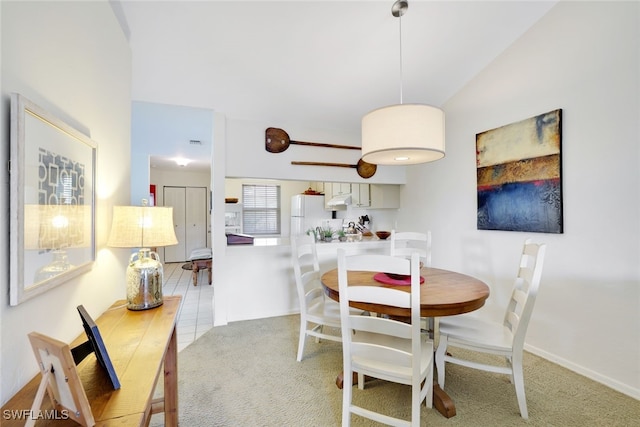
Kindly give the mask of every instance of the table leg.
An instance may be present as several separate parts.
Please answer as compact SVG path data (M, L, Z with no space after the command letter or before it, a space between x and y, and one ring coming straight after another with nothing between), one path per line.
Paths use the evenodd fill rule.
M196 286L197 286L197 281L199 269L198 263L196 262L192 262L192 275L193 285Z
M344 372L342 372L337 376L336 381L336 385L339 389L343 389L344 377ZM356 372L355 371L352 375L352 381L353 385L357 385L358 383L358 376Z
M177 357L178 353L177 348L177 335L175 325L173 330L164 360L164 415L165 421L164 425L168 427L178 427L178 370Z
M433 405L445 418L450 418L456 415L456 410L455 405L453 401L448 395L445 391L440 388L436 381L434 381L433 388Z
M433 405L437 411L441 413L446 418L450 418L456 415L456 411L455 404L445 391L441 389L436 381L433 382ZM344 373L342 372L336 377L336 385L339 389L343 389L344 377ZM358 381L357 373L353 373L353 385L357 385Z

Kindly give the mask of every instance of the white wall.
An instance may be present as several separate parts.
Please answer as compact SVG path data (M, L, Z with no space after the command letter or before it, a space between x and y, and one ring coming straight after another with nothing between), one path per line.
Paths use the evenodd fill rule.
M445 105L447 117L447 150L445 159L434 163L410 167L399 217L400 225L431 229L433 234L433 265L476 275L489 283L492 291L491 303L503 306L510 291L523 239L530 237L548 244L541 287L526 342L527 349L630 395L640 399L640 217L639 152L640 4L636 2L560 2L554 9ZM540 234L476 230L475 134L520 120L557 108L563 108L563 164L564 234ZM498 313L491 306L482 310L492 314Z
M265 131L269 126L284 129L292 140L356 146L360 146L360 134L350 134L343 131L296 126L289 124L242 120L227 118L226 127L226 177L263 178L328 182L374 183L401 184L405 183L405 172L403 168L387 166L379 166L375 174L367 179L360 177L355 168L339 167L291 165L291 161L320 162L342 163L348 165L356 165L362 152L353 150L296 145L290 145L286 151L279 153L268 152L265 148Z
M26 334L35 330L67 343L81 333L82 327L76 307L82 304L92 316L97 317L116 300L125 298L124 278L127 255L124 251L106 249L113 204L128 204L130 187L129 152L130 131L131 55L128 45L107 0L87 2L1 2L1 75L0 132L4 149L0 151L0 164L6 165L9 152L9 95L17 91L83 132L90 132L90 136L97 144L96 221L97 260L92 271L71 280L41 295L14 307L9 306L7 286L9 274L9 261L8 244L0 245L0 274L4 279L4 291L0 293L1 348L0 353L0 403L4 403L39 371ZM0 200L0 223L4 225L4 236L9 232L8 203L9 174L3 174L2 196Z

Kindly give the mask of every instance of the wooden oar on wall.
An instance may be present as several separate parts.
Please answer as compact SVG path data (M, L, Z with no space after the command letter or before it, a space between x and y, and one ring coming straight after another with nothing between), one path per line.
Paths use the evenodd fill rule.
M333 148L361 150L361 147L321 143L297 141L290 140L288 133L282 129L269 127L265 132L265 147L268 152L275 153L279 153L288 149L291 144L312 146Z
M314 162L292 161L291 164L294 165L325 166L339 167L343 167L356 168L358 175L366 179L372 177L375 173L377 169L377 165L368 163L360 159L356 165L346 164L340 163L318 162Z

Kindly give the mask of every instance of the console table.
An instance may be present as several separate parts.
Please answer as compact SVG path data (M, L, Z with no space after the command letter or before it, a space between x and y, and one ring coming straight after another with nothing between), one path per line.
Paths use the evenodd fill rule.
M96 425L103 426L147 426L152 413L164 412L164 426L178 426L177 355L176 319L181 300L181 296L167 296L160 307L141 311L131 311L126 308L126 300L116 301L108 310L95 320L121 384L121 389L114 390L106 373L99 365L94 354L90 355L76 367L92 410ZM2 407L2 426L23 426L37 392L41 377L39 373ZM70 419L38 419L35 426L78 426L76 422ZM154 399L157 381L164 376L164 397ZM72 348L86 341L87 337L84 333L70 344ZM50 399L46 396L41 408L43 412L52 410ZM13 414L10 418L3 414Z

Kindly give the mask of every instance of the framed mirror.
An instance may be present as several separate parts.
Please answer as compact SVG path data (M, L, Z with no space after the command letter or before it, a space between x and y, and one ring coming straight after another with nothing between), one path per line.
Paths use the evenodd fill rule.
M96 257L95 232L95 186L96 144L88 137L21 95L13 93L11 97L10 156L10 305L17 305L91 269Z

